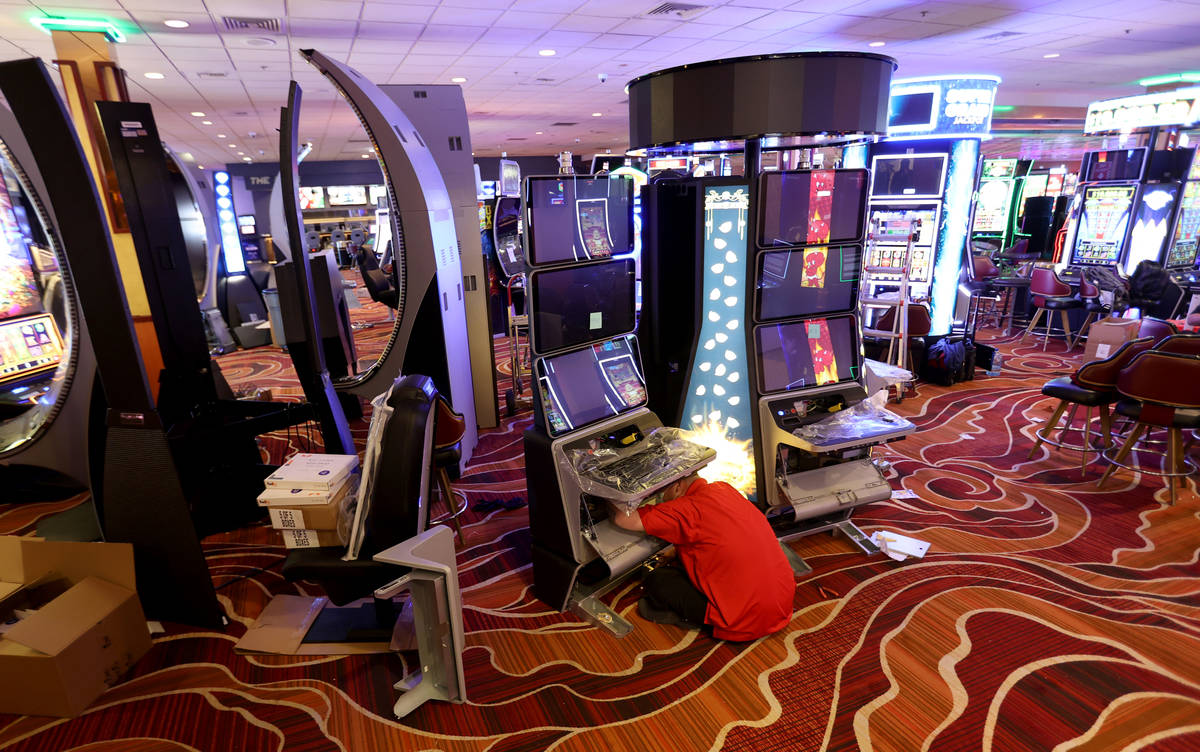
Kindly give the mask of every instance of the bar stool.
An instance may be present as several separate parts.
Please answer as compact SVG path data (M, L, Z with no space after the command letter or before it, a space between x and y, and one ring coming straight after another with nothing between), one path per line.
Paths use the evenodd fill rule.
M1134 470L1166 478L1170 503L1174 504L1176 497L1175 478L1184 479L1198 468L1184 451L1182 432L1200 430L1200 357L1152 350L1138 355L1118 376L1117 388L1122 398L1116 405L1116 412L1137 421L1115 455L1110 455L1111 447L1101 452L1110 465L1096 486L1100 488L1118 468ZM1166 453L1152 451L1165 459L1161 471L1148 470L1123 462L1139 441L1152 428L1165 428L1168 432Z
M1037 439L1028 456L1031 460L1042 444L1081 452L1081 474L1086 472L1088 454L1097 451L1091 447L1091 409L1096 408L1101 427L1102 450L1112 446L1112 433L1110 405L1120 399L1115 387L1119 374L1136 356L1151 349L1154 343L1150 337L1126 342L1108 358L1085 363L1070 376L1051 379L1042 388L1042 394L1059 400L1057 407L1044 427L1036 432ZM1073 444L1065 442L1065 436L1074 423L1076 413L1081 404L1084 408L1084 423L1080 429L1080 444ZM1069 406L1070 412L1065 423L1060 426L1059 421ZM1048 438L1056 430L1060 430L1056 441Z
M439 397L436 404L434 441L431 459L431 469L435 475L442 500L446 507L446 512L440 516L429 520L429 525L442 524L448 521L452 523L457 533L460 544L465 542L458 517L467 509L468 503L465 493L451 488L449 474L452 469L457 479L459 463L461 459L461 441L465 433L465 419L463 415L454 411L447 401Z
M1100 289L1083 278L1080 283L1079 294L1082 299L1084 309L1087 315L1079 330L1071 346L1072 350L1083 338L1093 322L1098 318L1103 318L1111 308L1100 301Z
M1022 344L1029 333L1035 333L1036 326L1043 314L1050 310L1043 335L1043 352L1047 349L1049 339L1051 335L1053 312L1058 311L1060 315L1066 344L1069 351L1073 344L1066 310L1083 307L1083 301L1072 296L1070 286L1060 280L1052 268L1037 267L1033 271L1030 287L1031 300L1037 310L1021 338Z
M960 274L960 286L969 292L967 311L964 321L966 335L973 338L981 315L980 310L982 302L986 300L992 302L988 313L994 316L999 297L990 283L999 276L999 270L988 257L972 254L967 250L968 258L962 267Z
M1200 356L1200 334L1192 333L1177 333L1168 336L1157 343L1153 349L1158 352L1163 352L1195 356Z

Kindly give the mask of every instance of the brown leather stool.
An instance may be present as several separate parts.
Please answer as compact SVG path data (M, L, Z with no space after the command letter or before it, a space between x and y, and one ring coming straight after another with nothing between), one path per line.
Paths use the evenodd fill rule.
M1043 315L1049 311L1044 329L1042 351L1046 350L1051 335L1053 312L1059 311L1065 342L1069 352L1075 343L1072 337L1067 314L1068 309L1079 308L1084 305L1082 300L1072 296L1071 287L1059 279L1053 269L1038 267L1033 270L1029 293L1036 311L1028 326L1022 335L1020 343L1031 333L1037 334L1036 327Z
M465 543L460 523L458 517L469 507L465 493L451 489L449 474L452 468L456 478L461 457L461 441L465 433L465 420L463 415L454 411L448 402L439 396L435 409L435 429L431 463L431 468L435 475L441 498L446 507L446 512L440 516L429 520L429 525L451 522L456 530L460 543Z

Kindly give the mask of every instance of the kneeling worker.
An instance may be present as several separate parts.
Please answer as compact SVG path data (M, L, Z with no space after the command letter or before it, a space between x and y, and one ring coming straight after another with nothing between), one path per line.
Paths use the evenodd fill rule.
M661 504L640 506L635 515L613 506L609 518L621 529L644 532L675 544L680 567L660 566L644 578L644 596L638 603L638 613L649 621L695 627L711 624L714 637L735 641L750 641L783 629L791 619L795 586L794 574L763 513L733 487L723 482L710 483L694 474L664 488Z

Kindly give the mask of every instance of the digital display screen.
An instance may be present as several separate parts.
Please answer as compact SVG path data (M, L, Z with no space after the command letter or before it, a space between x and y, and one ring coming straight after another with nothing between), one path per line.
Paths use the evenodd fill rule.
M1049 173L1039 173L1028 175L1025 179L1022 194L1022 203L1025 198L1035 197L1039 197L1047 195L1049 177Z
M1190 181L1184 185L1172 243L1164 265L1171 268L1190 267L1195 264L1200 236L1200 181Z
M524 200L527 222L526 230L530 265L539 265L602 259L631 253L633 249L633 180L627 178L556 176L529 178L526 183L526 196Z
M851 310L856 306L862 257L860 246L815 247L762 253L759 257L756 309L756 318L761 321L789 318L817 313L838 313Z
M1200 147L1193 154L1193 160L1188 173L1187 180L1191 181L1196 180L1200 180Z
M256 231L255 215L239 215L237 218L237 224L242 235L254 235Z
M367 203L367 189L363 186L330 186L326 187L326 191L328 198L328 204L331 206L343 206L362 205Z
M27 223L24 219L24 211L18 201L13 201L6 176L0 176L0 320L40 312L42 308L42 300L29 247ZM15 192L20 190L14 181L12 188ZM17 209L22 210L18 217Z
M766 393L798 389L855 380L858 375L859 344L857 340L857 321L854 315L823 318L812 318L758 327L755 331L756 354L758 358L760 391Z
M983 162L981 177L986 180L1004 178L1010 178L1014 177L1017 163L1017 159L985 159Z
M635 262L630 258L606 263L540 271L531 274L529 283L532 299L533 347L535 352L542 353L572 347L634 331L635 325Z
M931 127L936 123L936 119L934 110L936 93L931 90L911 93L892 95L889 99L888 110L888 129L894 129L898 127L924 125Z
M1125 264L1126 273L1131 275L1141 261L1146 260L1157 262L1161 261L1165 244L1171 229L1171 223L1180 187L1179 183L1166 183L1157 185L1147 185L1139 198L1135 220L1130 235L1129 250Z
M520 210L521 204L519 198L500 198L496 202L493 218L493 231L496 253L502 270L508 278L522 272L524 268L524 252L520 235Z
M900 235L882 236L872 245L866 262L868 266L901 269L908 267L910 281L925 282L930 281L933 259L933 243L936 236L939 214L937 206L928 204L909 207L878 207L871 210L871 227L885 227L891 223L904 228L914 220L920 220L917 238L911 249L911 258L908 257L907 232Z
M318 209L322 209L326 208L324 187L302 187L299 189L301 210Z
M499 163L499 188L501 196L516 197L520 195L521 187L521 177L519 164L514 161L501 159Z
M872 162L872 183L871 194L872 198L937 197L942 194L947 161L947 154L915 154L913 155L888 155L876 156Z
M368 186L368 201L371 205L378 206L380 199L386 198L387 194L386 187L380 184Z
M855 241L862 237L864 229L866 190L869 176L866 170L857 169L807 170L764 173L761 177L759 203L759 246L768 248L783 245L818 245Z
M982 181L978 190L972 232L981 233L1003 233L1007 231L1010 213L1013 188L1012 181L1008 179L993 179Z
M536 360L535 367L539 398L549 435L556 436L639 407L646 402L647 394L635 337L628 335L578 350Z
M1084 172L1087 181L1107 181L1140 180L1146 153L1144 147L1125 150L1115 150L1092 152L1088 154Z
M1071 263L1084 264L1111 265L1118 261L1123 240L1129 223L1136 186L1130 185L1113 186L1088 186L1084 191L1083 201Z
M1064 187L1065 173L1061 172L1052 172L1047 175L1047 180L1044 195L1054 197L1060 196L1063 192Z
M10 319L0 323L0 384L21 380L29 376L56 368L63 356L63 342L53 318L48 314L37 314L32 316Z

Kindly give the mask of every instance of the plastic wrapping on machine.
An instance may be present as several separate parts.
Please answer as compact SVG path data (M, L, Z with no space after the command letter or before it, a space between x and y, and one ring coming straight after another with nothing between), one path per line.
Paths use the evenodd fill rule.
M913 381L914 377L912 372L894 365L870 359L864 359L865 384L868 395L873 395L880 390L884 390L891 386Z
M834 413L819 421L799 427L793 433L797 438L807 441L816 450L831 449L849 442L864 442L885 439L909 433L916 428L911 422L885 408L872 399L864 399L851 407Z
M715 450L689 440L690 433L681 429L660 427L647 434L634 450L621 450L603 447L584 450L578 449L567 452L565 458L570 470L578 477L580 489L585 493L625 505L628 511L632 511L647 497L678 479L697 471L715 458Z
M358 486L357 494L351 502L344 505L339 518L338 533L341 539L347 543L347 551L343 559L349 561L357 559L362 548L365 532L364 527L368 511L373 498L376 470L380 461L379 451L382 444L383 434L394 409L386 403L391 392L390 389L372 399L373 409L362 467L362 479Z

